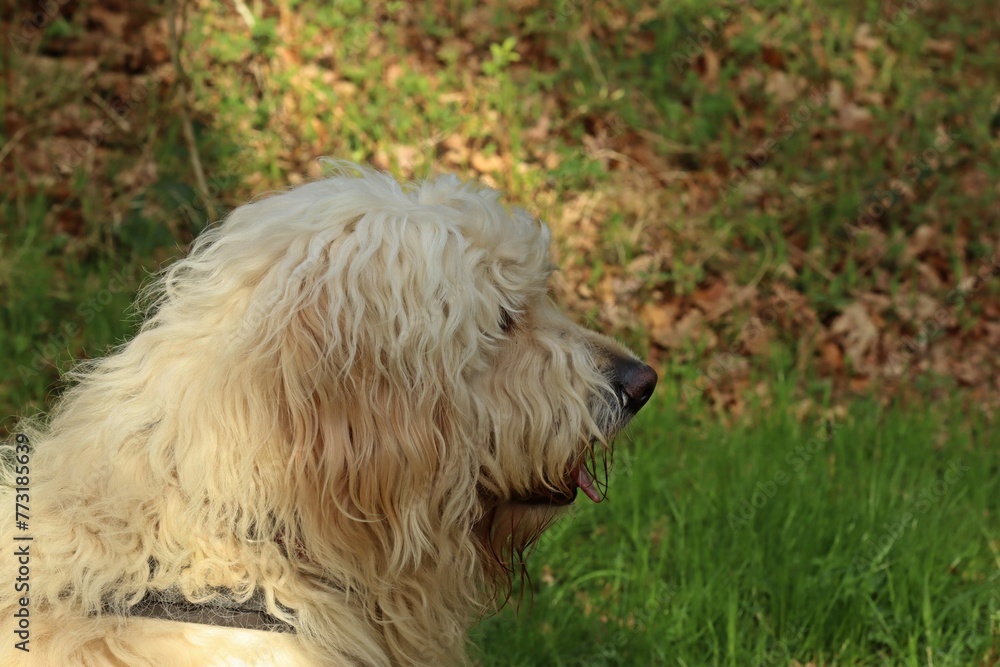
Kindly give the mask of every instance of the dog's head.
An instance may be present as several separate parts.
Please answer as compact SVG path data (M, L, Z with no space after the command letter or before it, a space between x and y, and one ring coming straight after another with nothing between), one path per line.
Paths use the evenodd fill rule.
M604 498L613 439L647 402L657 381L656 373L615 341L570 322L545 294L533 294L520 302L516 314L501 314L502 342L487 373L481 376L476 387L485 404L484 421L489 427L486 439L489 445L484 457L479 480L483 517L476 527L492 570L502 584L523 567L524 552L561 511L581 496L598 503ZM548 240L542 236L536 242L545 249Z
M579 495L601 501L611 440L649 399L657 375L620 344L573 324L553 303L547 287L551 270L548 229L522 210L503 207L496 192L448 177L404 187L386 175L348 166L340 174L237 209L224 224L207 235L177 276L196 269L225 284L230 297L217 315L230 369L245 368L245 379L232 378L233 387L251 383L259 394L245 401L248 413L272 414L275 426L259 436L281 440L281 449L267 448L268 465L287 463L260 503L281 527L282 539L297 546L288 555L327 569L328 576L353 587L385 585L379 605L385 614L388 596L407 594L399 581L414 577L435 581L422 589L449 595L448 579L458 595L478 583L507 579L521 553L557 513Z

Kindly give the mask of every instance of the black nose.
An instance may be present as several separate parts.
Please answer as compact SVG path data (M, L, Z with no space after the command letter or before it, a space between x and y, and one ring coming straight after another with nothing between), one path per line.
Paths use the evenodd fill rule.
M657 383L657 374L651 367L641 362L628 358L621 357L616 359L613 364L613 371L614 375L612 383L617 392L624 409L634 414L640 410L648 401Z

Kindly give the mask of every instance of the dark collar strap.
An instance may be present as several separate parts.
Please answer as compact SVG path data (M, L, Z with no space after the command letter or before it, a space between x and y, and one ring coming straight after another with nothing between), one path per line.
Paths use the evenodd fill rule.
M274 616L267 611L260 594L255 595L245 603L234 603L230 604L216 602L201 604L192 603L160 592L151 591L135 605L126 610L125 615L135 617L143 617L224 627L296 634L296 630L294 626ZM108 609L112 614L114 610Z

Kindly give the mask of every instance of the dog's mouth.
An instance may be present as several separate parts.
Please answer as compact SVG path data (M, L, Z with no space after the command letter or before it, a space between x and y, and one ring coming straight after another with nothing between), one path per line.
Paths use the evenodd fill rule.
M563 506L571 504L575 501L578 491L582 490L587 497L595 503L599 503L604 499L595 482L594 478L585 466L581 464L570 470L563 485L568 490L562 491L546 489L512 497L509 502L517 504L540 506Z

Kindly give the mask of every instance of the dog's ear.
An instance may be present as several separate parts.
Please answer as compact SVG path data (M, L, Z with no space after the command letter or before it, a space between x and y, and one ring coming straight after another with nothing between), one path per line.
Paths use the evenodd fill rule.
M472 559L470 537L477 497L476 405L466 384L479 358L483 323L489 317L459 235L434 221L370 213L348 225L318 253L301 259L281 288L282 297L269 306L266 327L281 327L273 337L282 428L286 430L299 499L303 546L317 562L350 562L367 581L389 581L421 568L457 567L454 558Z

